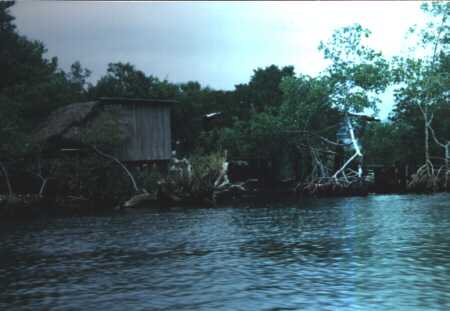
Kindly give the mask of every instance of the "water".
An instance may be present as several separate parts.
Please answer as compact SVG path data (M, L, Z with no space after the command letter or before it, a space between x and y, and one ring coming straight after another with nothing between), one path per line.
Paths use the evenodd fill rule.
M269 205L162 211L148 211L122 215L50 219L30 222L0 224L0 310L296 310L450 310L450 195L430 196L372 196L361 198L309 200L294 204L281 203Z

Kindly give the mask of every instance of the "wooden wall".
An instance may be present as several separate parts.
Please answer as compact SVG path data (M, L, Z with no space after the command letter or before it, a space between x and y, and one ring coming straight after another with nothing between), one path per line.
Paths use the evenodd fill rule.
M119 121L127 126L129 132L129 136L126 141L119 149L117 153L118 158L123 161L169 160L171 156L171 135L170 112L170 106L166 104L154 103L127 103L120 104L119 117Z

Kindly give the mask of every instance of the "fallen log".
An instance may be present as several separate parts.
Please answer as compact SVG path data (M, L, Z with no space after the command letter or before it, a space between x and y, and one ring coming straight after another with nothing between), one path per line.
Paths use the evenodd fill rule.
M135 195L121 205L125 208L133 208L138 206L146 202L155 201L156 201L156 197L154 193L150 193L148 192L144 189L142 193Z

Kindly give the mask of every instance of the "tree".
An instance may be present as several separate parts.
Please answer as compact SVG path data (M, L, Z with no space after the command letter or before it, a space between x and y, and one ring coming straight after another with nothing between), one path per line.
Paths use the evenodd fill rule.
M129 63L122 63L109 63L108 66L106 75L104 75L90 91L94 97L127 97L144 98L149 97L154 83L157 79L151 76L147 77L144 72L137 70L134 66Z
M330 94L329 98L333 106L344 115L344 120L352 142L354 153L344 164L343 166L336 170L332 177L337 183L339 174L347 181L345 170L353 160L357 160L358 166L357 177L362 178L362 168L361 164L363 156L359 143L356 138L354 127L354 123L348 115L353 112L359 113L367 109L371 109L376 112L379 100L378 95L383 92L390 82L389 65L380 52L378 52L364 44L363 40L369 38L371 32L358 24L356 24L335 31L329 41L325 43L321 42L318 49L323 52L325 59L331 61L331 64L323 74L322 77L327 82Z
M438 188L439 170L435 170L431 157L430 142L430 128L432 135L434 132L431 128L436 109L440 103L448 103L449 76L446 64L450 47L450 24L448 18L450 14L450 3L442 2L435 2L431 4L425 2L422 6L423 11L430 15L431 21L418 32L419 46L427 53L425 57L415 58L411 57L405 58L396 57L396 81L402 85L396 89L396 97L398 105L397 113L412 109L406 105L415 106L419 110L423 120L424 142L424 163L418 170L410 185L412 187L423 184L434 191ZM434 135L434 141L447 150L448 144L441 143ZM446 160L446 168L445 177L448 173L448 160ZM411 28L410 33L417 33L417 29Z
M377 95L384 91L390 82L389 64L384 58L381 52L376 51L364 44L363 40L370 37L371 32L358 24L335 30L329 42L321 42L319 48L323 53L325 58L332 63L322 75L328 82L332 91L331 98L334 106L344 113L353 112L361 112L367 109L377 110L377 104L380 101Z
M326 79L308 77L300 75L298 78L288 78L284 79L281 85L283 92L283 103L280 108L280 119L282 122L283 131L288 138L289 144L295 147L304 162L308 161L309 165L304 166L304 170L309 171L309 182L315 182L322 178L330 177L330 156L334 154L334 151L337 127L341 118L339 111L333 106L330 97L330 90Z
M16 27L13 22L15 18L10 14L9 9L11 7L14 5L14 1L2 1L4 2L0 2L0 32L3 33L13 33Z
M0 76L0 160L4 177L8 176L7 172L13 165L23 170L25 165L21 162L25 155L33 153L32 143L30 137L37 124L47 117L51 111L61 106L86 98L86 90L87 78L90 72L82 67L77 61L72 67L70 73L66 73L58 68L57 58L45 58L46 50L44 44L38 41L31 40L17 32L13 17L9 11L15 2L8 1L0 3L0 66L2 74ZM11 184L7 181L9 192L12 193Z
M255 70L248 83L236 85L234 92L221 94L223 101L218 105L228 116L228 120L226 120L226 127L219 132L219 138L216 142L220 149L226 149L230 151L230 155L236 157L248 157L253 158L266 157L273 158L284 141L284 135L282 134L281 121L279 110L283 100L283 92L280 86L283 79L295 76L294 69L291 65L281 68L274 65L263 68L259 68Z
M362 142L362 147L365 151L365 163L373 165L382 165L387 167L399 164L405 164L414 167L415 163L415 157L417 153L415 149L409 147L414 141L410 141L412 128L407 123L389 121L387 122L373 122L368 125L361 140ZM396 153L392 151L396 149Z
M236 116L243 120L245 120L249 118L251 114L267 111L269 109L274 109L280 107L282 100L282 92L279 86L284 77L295 77L294 66L287 66L280 68L275 65L271 65L264 68L258 68L254 71L248 84L239 84L235 86L235 96Z

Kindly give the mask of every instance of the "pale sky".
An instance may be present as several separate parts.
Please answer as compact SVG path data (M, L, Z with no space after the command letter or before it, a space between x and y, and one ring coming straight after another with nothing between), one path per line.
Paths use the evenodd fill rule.
M144 72L172 82L199 81L202 85L214 88L232 90L235 84L248 82L254 69L274 64L279 66L294 65L297 73L316 75L326 67L326 63L317 48L321 39L326 41L336 28L359 23L373 32L367 44L382 51L386 57L406 53L408 45L404 38L407 29L414 24L424 22L424 15L420 9L421 2L390 1L304 2L99 2L24 2L16 3L12 10L20 33L44 42L48 50L48 56L57 56L61 67L65 70L78 59L85 68L91 69L93 81L105 74L108 62L130 62ZM387 92L380 107L380 117L385 118L393 106L392 92Z

